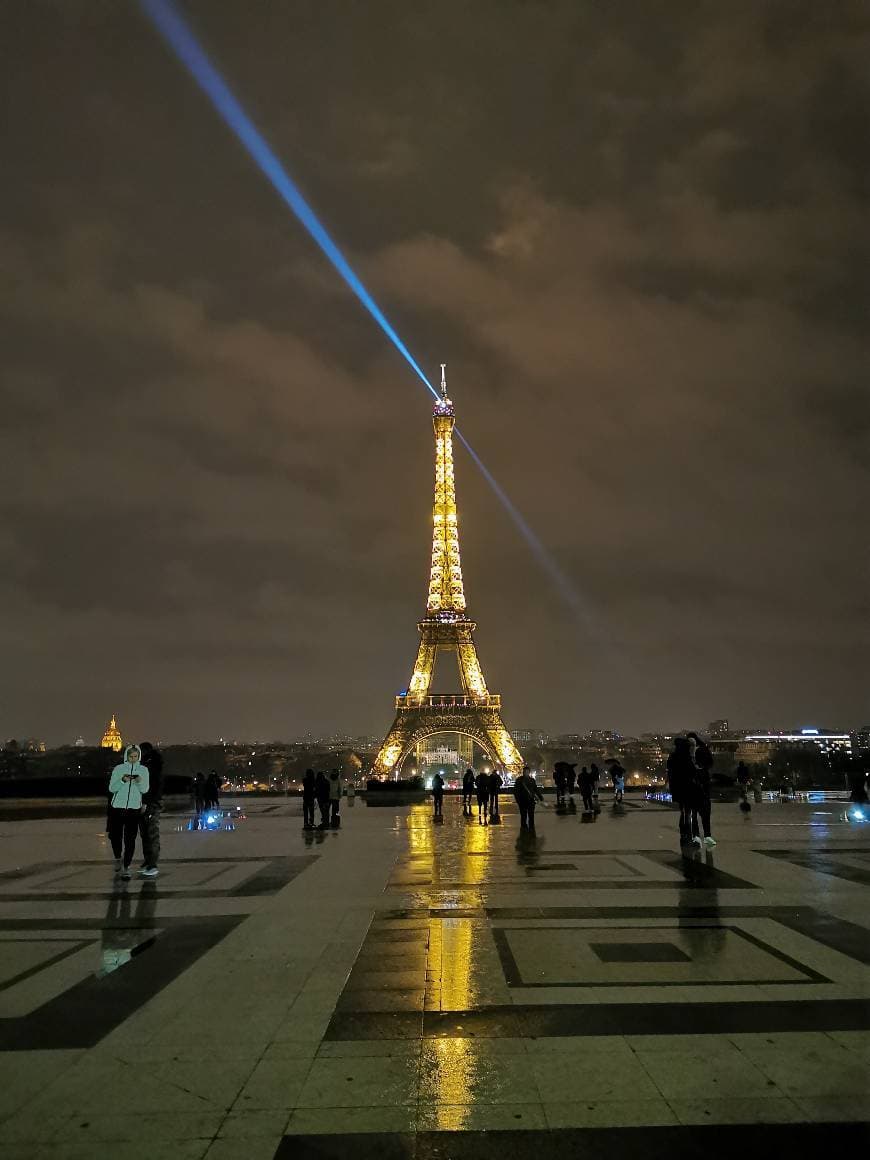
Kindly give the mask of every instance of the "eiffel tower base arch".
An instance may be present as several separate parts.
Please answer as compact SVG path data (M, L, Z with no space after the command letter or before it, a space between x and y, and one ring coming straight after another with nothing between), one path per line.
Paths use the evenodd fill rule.
M418 743L437 733L454 732L470 737L488 754L492 763L501 766L509 776L515 778L522 773L522 759L503 722L498 708L482 705L468 704L469 698L458 696L454 698L425 697L424 701L437 703L398 707L395 720L386 737L372 771L375 777L391 776L401 765Z

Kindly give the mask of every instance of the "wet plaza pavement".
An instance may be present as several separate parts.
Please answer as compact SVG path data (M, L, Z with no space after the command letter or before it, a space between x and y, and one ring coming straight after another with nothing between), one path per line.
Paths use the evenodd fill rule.
M537 835L521 837L512 801L505 799L501 827L463 818L459 798L446 798L443 824L433 823L428 806L345 809L342 831L303 834L298 801L253 801L234 830L187 831L182 817L164 817L162 873L155 882L114 880L100 818L0 820L0 1153L16 1157L376 1157L694 1156L864 1146L870 1138L869 830L846 821L838 804L760 804L746 821L733 804L715 807L716 849L680 855L675 814L668 807L632 798L617 812L607 802L594 826L539 808Z

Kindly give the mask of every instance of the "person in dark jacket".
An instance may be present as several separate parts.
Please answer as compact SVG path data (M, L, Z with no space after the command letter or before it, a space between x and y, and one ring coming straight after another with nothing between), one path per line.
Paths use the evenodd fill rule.
M318 771L315 780L315 795L320 813L321 819L319 829L324 830L329 827L330 801L330 785L329 780L323 771Z
M443 816L444 780L440 773L436 773L433 778L432 785L434 816L439 817Z
M543 795L530 771L530 767L524 765L522 774L517 778L514 787L514 794L519 810L521 822L521 830L534 832L535 828L534 818L537 801L543 801Z
M482 771L477 776L475 783L477 794L478 818L479 824L488 825L489 795L489 775Z
M313 770L309 768L305 772L302 783L303 813L303 829L310 830L314 828L314 816L316 796L315 787L315 775Z
M140 816L139 821L144 863L139 872L140 876L147 878L156 878L159 873L158 865L160 853L160 817L162 809L163 787L163 760L160 751L154 747L152 743L145 741L140 746L141 762L149 771L149 788L143 795L144 812Z
M503 783L503 779L498 769L494 768L488 779L489 803L490 820L500 819L499 804L499 793Z
M668 786L672 800L679 808L680 814L679 823L680 845L692 844L691 807L691 796L694 777L694 769L688 737L679 736L674 738L674 747L667 760L667 772Z
M473 769L467 767L463 780L462 792L463 810L463 814L467 816L471 816L472 810L472 800L475 789L475 775Z
M205 791L206 801L206 809L219 808L219 793L221 781L215 771L211 771L206 780L206 787Z
M693 844L700 846L701 842L698 824L699 816L704 832L704 843L709 849L717 845L711 831L711 771L714 761L713 755L710 749L697 733L691 732L688 736L690 743L694 743L694 751L692 755L694 770L693 779L692 824Z
M199 819L205 807L206 785L205 779L200 771L195 776L193 786L194 804L197 821L199 825Z
M572 796L575 791L576 775L576 763L568 763L567 780L567 792L569 796Z
M554 766L554 783L556 791L556 802L557 806L561 805L565 796L567 784L567 763L561 762L556 762Z
M594 783L593 776L590 770L584 765L581 769L578 779L580 793L582 797L584 811L589 812L593 812L593 797Z

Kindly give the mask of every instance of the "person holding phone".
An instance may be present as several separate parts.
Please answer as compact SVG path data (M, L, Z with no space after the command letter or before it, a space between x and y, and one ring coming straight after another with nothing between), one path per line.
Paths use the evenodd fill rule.
M125 879L131 878L130 866L133 859L140 818L145 809L142 796L148 792L150 784L149 771L141 762L141 751L138 745L128 745L125 750L123 762L114 768L110 777L109 788L111 799L108 830L114 856L116 874Z

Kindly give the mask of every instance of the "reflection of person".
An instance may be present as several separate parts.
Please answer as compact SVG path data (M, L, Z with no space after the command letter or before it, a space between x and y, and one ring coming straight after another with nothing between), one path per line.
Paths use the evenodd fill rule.
M148 771L149 777L149 786L143 794L144 811L140 818L140 830L144 863L139 872L142 877L153 878L159 876L158 864L160 853L160 819L162 808L163 786L163 761L161 753L148 741L141 744L141 761Z
M109 835L115 859L115 871L123 878L128 879L132 876L129 868L133 858L141 813L143 809L143 794L149 789L149 771L141 762L141 749L136 745L130 745L125 749L123 762L114 768L110 777L109 788L112 797L109 820Z
M530 771L530 767L524 765L522 774L517 778L514 787L514 794L520 814L521 830L535 831L534 817L537 800L543 801L543 795Z
M436 773L433 778L432 785L433 796L434 816L437 817L443 816L444 780L440 773Z

